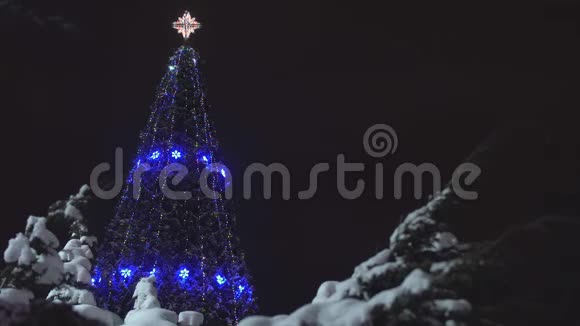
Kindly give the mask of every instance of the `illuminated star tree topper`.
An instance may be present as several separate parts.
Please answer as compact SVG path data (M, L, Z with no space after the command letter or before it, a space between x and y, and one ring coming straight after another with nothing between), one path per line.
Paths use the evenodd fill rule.
M185 11L184 15L177 19L179 20L173 23L173 28L177 30L184 38L186 40L191 36L189 35L194 34L197 29L201 28L201 24L197 21L195 17L191 17L190 13L187 11Z

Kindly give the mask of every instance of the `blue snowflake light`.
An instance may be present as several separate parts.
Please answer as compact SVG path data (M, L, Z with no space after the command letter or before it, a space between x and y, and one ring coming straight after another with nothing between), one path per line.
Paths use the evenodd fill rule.
M120 271L123 278L127 278L131 276L132 272L132 270L127 268L125 268Z
M153 268L149 273L150 276L155 276L157 272L156 268Z
M203 155L205 156L202 156L202 160L204 163L208 163L209 161L207 157L208 156Z
M156 151L152 153L150 157L151 159L155 160L159 158L160 156L160 152L158 151Z
M182 155L180 151L176 150L174 150L171 154L174 159L178 159L182 157Z
M179 277L183 280L187 279L189 276L189 270L185 268L184 268L179 271Z
M226 283L227 279L221 275L217 274L219 275L216 275L216 280L219 285L222 285Z

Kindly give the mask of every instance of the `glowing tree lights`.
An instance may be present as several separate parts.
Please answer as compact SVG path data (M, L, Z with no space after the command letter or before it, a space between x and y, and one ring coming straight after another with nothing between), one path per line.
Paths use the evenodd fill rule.
M132 273L133 272L129 269L122 269L120 272L122 277L125 278L125 279L130 277Z
M150 167L140 180L140 194L137 199L133 195L133 184L130 178L116 209L115 215L106 231L98 262L98 282L94 283L102 307L122 314L132 307L131 297L136 283L143 277L155 275L159 292L159 299L164 308L179 312L192 310L204 313L208 325L234 325L243 317L255 311L255 301L244 259L234 232L235 218L229 203L220 195L216 200L205 196L199 185L200 174L209 163L220 163L220 155L214 129L207 115L206 92L201 79L198 53L189 46L181 46L170 59L165 73L158 88L148 121L142 132L135 162L146 162ZM173 163L184 164L190 173L175 186L169 179L169 187L174 191L190 191L192 195L190 200L174 200L165 196L159 184L159 175L164 168ZM211 172L210 186L223 195L226 171ZM186 14L179 22L184 31L197 29Z
M224 285L227 281L227 279L221 275L216 275L216 282L220 285Z
M180 151L176 150L174 150L171 155L173 155L171 156L175 159L177 159L181 158L182 155Z
M182 280L186 280L189 276L189 270L184 268L179 271L179 276Z

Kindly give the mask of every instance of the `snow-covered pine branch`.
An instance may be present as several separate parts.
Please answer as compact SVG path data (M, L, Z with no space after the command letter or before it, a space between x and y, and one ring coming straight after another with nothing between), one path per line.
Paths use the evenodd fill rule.
M471 262L457 261L460 254L459 242L454 235L446 231L444 225L437 220L436 212L452 195L448 189L438 194L424 207L409 214L390 238L390 247L381 251L356 267L351 277L343 281L326 281L320 287L312 303L304 306L291 314L272 317L253 316L241 321L240 326L324 325L360 326L376 324L385 325L393 325L402 323L426 325L441 325L447 322L460 324L471 312L472 306L446 285L453 274L458 272L456 267Z
M3 258L7 265L2 274L0 294L0 310L4 312L0 318L0 324L6 324L12 321L22 319L29 310L29 305L36 295L45 291L50 287L59 284L63 280L64 266L56 251L60 243L55 235L46 228L46 218L31 216L27 221L26 229L24 234L20 233L10 240L8 247L4 252Z
M5 272L2 287L16 288L21 289L29 289L33 293L38 291L40 286L50 286L59 284L63 280L64 267L62 262L56 251L59 245L59 242L55 235L46 228L46 218L31 216L27 221L25 234L19 234L14 238L9 241L9 245L4 254L4 259L8 266Z
M134 309L128 312L125 319L125 326L175 326L178 321L178 317L175 312L159 308L161 307L157 297L156 279L153 275L147 278L142 278L136 286L133 296L135 300Z
M64 303L72 305L85 304L96 305L94 297L91 291L92 281L91 271L93 266L94 255L92 249L96 245L97 241L96 237L88 235L88 228L85 224L85 218L82 211L88 204L91 197L91 190L87 185L83 185L77 194L71 196L66 200L57 202L50 207L49 218L56 224L63 224L68 225L68 232L71 237L64 247L58 254L60 258L64 263L64 277L63 282L52 289L47 296L47 300L56 303Z
M183 312L178 315L174 312L161 308L157 296L156 280L154 276L143 278L137 283L133 296L135 300L134 307L126 316L124 326L201 326L203 322L204 318L202 314L197 312L191 311Z
M64 272L65 270L64 284L60 285L52 290L47 297L48 301L70 304L71 305L83 304L96 305L96 302L90 289L92 278L91 274L93 254L89 245L95 243L92 238L83 237L83 240L91 240L87 244L78 239L72 239L66 244L64 248L59 254L60 258L64 261Z

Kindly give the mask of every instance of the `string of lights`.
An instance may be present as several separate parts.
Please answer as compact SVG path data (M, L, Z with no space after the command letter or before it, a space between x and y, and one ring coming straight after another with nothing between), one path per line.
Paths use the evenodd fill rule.
M146 126L141 135L133 172L142 164L146 163L151 167L142 177L139 196L133 197L132 177L128 180L114 217L107 230L104 244L100 250L93 284L103 307L123 314L131 308L131 292L141 277L155 276L159 290L159 298L164 308L176 311L195 310L204 313L207 319L218 324L236 324L240 319L256 310L255 298L238 240L233 234L234 214L223 195L215 199L208 198L202 192L199 185L199 177L206 165L220 162L218 144L213 127L207 114L205 86L201 82L198 53L189 46L181 46L169 61L166 73L161 82ZM173 162L183 164L189 171L188 176L177 185L175 191L194 191L191 200L172 200L163 195L158 180L162 169ZM226 170L210 175L210 183L213 189L221 193L225 190Z

